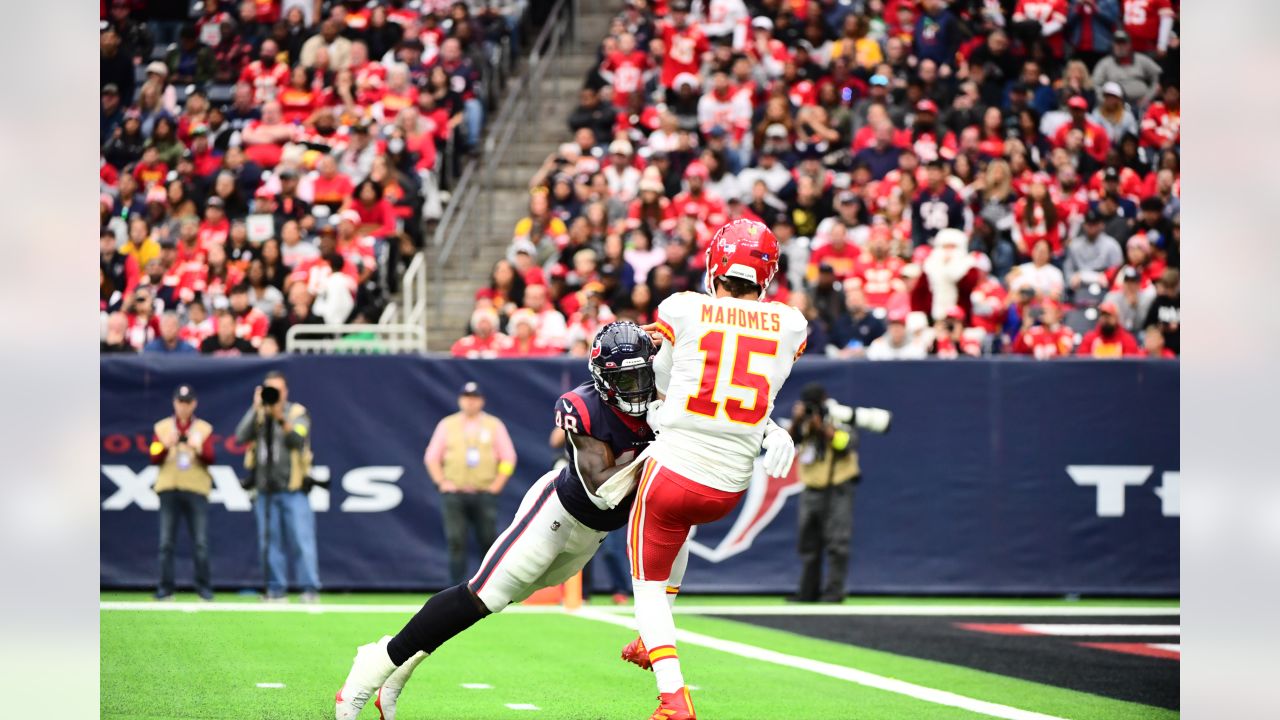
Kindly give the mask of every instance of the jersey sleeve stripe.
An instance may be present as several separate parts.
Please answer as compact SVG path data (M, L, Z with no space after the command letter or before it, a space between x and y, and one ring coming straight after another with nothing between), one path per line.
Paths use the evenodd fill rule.
M569 392L562 396L562 399L566 399L572 403L578 414L581 421L581 426L584 433L589 435L591 431L590 425L591 421L590 415L583 400L575 392Z
M660 318L655 319L655 324L658 332L674 344L675 341L674 332L671 326Z
M793 358L793 362L801 357L805 351L807 347L807 339L802 341Z

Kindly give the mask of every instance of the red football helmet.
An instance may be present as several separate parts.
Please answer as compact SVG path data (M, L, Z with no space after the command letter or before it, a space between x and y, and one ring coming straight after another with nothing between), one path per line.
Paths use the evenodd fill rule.
M735 277L760 285L762 295L778 270L779 243L770 229L762 222L746 219L736 219L719 228L707 247L705 284L706 292L714 295L714 279L718 277Z

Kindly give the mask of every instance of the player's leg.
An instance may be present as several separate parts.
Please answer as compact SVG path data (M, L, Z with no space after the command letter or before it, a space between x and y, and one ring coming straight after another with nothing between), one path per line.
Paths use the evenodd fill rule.
M674 720L695 717L684 681L676 649L674 620L667 590L672 571L694 525L713 522L727 515L738 503L742 493L728 493L693 482L649 460L642 473L629 526L636 622L642 640L648 650L660 693L659 712Z
M512 601L525 597L535 589L537 580L560 555L567 534L561 534L555 529L572 521L554 493L554 474L549 473L536 483L526 494L511 524L497 539L487 553L479 571L471 580L433 596L424 606L387 645L387 657L399 667L387 677L378 693L376 704L385 720L394 718L398 697L418 664L441 645L489 614L501 611Z
M689 543L687 539L678 554L673 564L670 576L666 584L666 596L669 606L673 609L685 571L687 567L689 552ZM621 658L638 666L642 669L648 670L652 669L647 648L639 635L624 647L621 653Z

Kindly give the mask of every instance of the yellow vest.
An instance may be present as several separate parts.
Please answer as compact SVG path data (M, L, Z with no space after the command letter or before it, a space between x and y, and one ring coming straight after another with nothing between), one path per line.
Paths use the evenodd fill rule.
M159 468L154 488L156 493L174 490L182 490L208 496L212 486L212 477L207 467L195 457L191 458L188 467L184 469L179 467L179 452L171 448ZM211 436L213 429L208 422L193 417L187 435L194 433L200 436L201 442ZM170 432L176 431L176 419L171 416L156 422L153 429L157 437L162 438L167 437ZM201 448L197 448L192 453L198 455Z
M851 449L845 453L840 453L831 447L827 447L822 458L807 464L799 463L799 476L801 481L807 488L816 489L840 485L851 480L860 474L857 449ZM848 431L838 430L836 438L840 438L840 433Z
M289 483L287 487L287 491L296 491L302 488L303 479L310 473L313 457L310 441L309 431L305 443L302 449L289 449L291 467ZM245 445L244 466L246 470L252 471L256 465L256 456L254 450L257 441L251 441ZM304 406L295 402L290 405L288 416L290 422L294 422L307 412Z
M444 478L460 490L467 489L484 490L489 488L497 478L499 461L494 450L494 439L500 421L486 413L481 413L476 424L470 432L464 430L466 423L460 411L441 420L445 433L445 449L442 462Z

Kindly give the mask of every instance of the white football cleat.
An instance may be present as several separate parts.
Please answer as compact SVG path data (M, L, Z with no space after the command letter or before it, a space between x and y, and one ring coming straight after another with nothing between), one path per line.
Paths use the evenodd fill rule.
M335 720L354 720L371 697L397 668L389 657L386 648L391 636L383 636L378 642L359 646L351 669L344 683L335 696Z
M427 657L427 653L418 651L400 666L391 674L379 689L374 704L378 708L380 720L395 720L397 699L416 667Z

